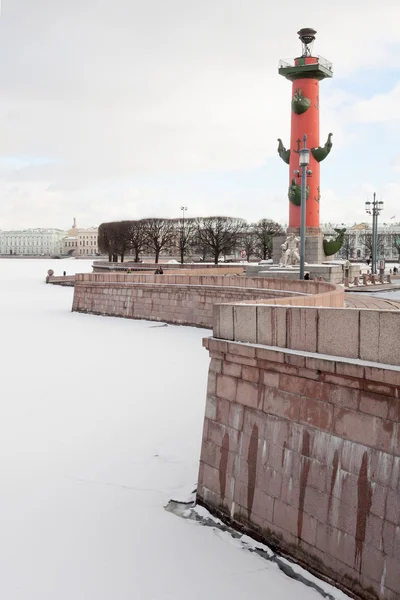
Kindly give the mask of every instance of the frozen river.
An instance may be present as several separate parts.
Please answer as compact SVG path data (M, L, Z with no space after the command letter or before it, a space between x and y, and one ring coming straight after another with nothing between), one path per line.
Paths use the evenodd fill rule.
M91 261L4 260L0 260L1 301L1 348L0 459L1 479L0 510L0 597L5 600L130 600L265 599L278 600L323 598L314 590L284 575L277 566L245 550L228 535L168 513L163 508L170 498L186 499L196 484L209 358L200 341L207 331L184 327L161 327L152 323L70 313L73 289L44 285L46 270L52 266L56 274L91 271ZM326 586L337 599L345 595Z

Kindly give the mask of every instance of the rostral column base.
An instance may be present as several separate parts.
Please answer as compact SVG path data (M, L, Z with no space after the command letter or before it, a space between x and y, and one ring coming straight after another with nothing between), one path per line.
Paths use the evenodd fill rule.
M306 227L305 252L305 262L309 264L320 264L330 260L334 257L326 257L323 246L323 241L324 237L320 228ZM300 228L287 228L287 235L283 236L275 236L273 239L273 264L279 264L281 260L282 254L281 243L282 245L285 241L288 234L293 233L300 238Z

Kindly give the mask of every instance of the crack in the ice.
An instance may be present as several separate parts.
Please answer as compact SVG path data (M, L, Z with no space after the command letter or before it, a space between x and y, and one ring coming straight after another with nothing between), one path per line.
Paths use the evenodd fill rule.
M253 553L270 562L275 563L282 572L287 576L313 589L323 597L329 600L336 600L334 596L326 591L315 583L294 570L285 560L269 549L268 551L256 546L252 547L243 540L242 541L243 534L224 524L221 521L199 515L194 509L195 505L195 501L183 502L171 500L164 508L169 512L186 519L192 520L204 526L219 530L230 535L236 540L240 541L243 548Z

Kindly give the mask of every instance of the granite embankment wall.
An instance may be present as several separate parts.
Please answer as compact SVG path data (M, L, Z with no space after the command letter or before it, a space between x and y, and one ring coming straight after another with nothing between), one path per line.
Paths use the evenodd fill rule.
M184 275L188 275L192 274L199 275L230 275L232 276L244 274L244 268L239 266L214 266L210 265L206 268L199 264L196 269L188 268L187 265L178 265L181 267L186 267ZM74 287L75 285L75 275L65 276L54 276L48 277L48 283L55 285ZM155 269L161 265L150 265L150 267L136 267L133 274L142 274L153 275ZM171 264L167 266L163 267L168 275L178 274L182 274L182 269L171 268ZM119 274L128 274L129 267L121 267ZM94 262L93 267L93 272L105 273L105 270L97 270ZM114 271L111 267L107 273Z
M213 273L223 274L227 273L244 275L247 263L237 264L231 264L221 263L217 265L213 264L191 263L186 263L182 264L165 262L161 261L158 263L145 262L139 263L128 261L121 263L115 263L103 261L93 261L93 273L116 272L125 272L129 271L140 272L153 272L162 265L163 270L174 273L179 273L183 271L191 270L197 274L215 274Z
M53 276L46 278L46 282L52 284L52 285L56 285L68 287L74 287L75 285L75 275L69 275L71 276L66 275L68 276Z
M397 349L400 332L400 312L320 308L285 308L274 306L216 306L213 337L203 341L211 356L198 486L198 500L217 514L298 560L308 568L333 580L348 591L366 599L400 599L400 354Z
M129 318L145 319L212 328L213 322L213 307L216 303L233 302L281 304L299 306L309 305L344 306L344 290L324 282L275 280L271 279L223 276L187 275L151 275L137 274L125 275L114 273L106 274L76 274L73 311Z

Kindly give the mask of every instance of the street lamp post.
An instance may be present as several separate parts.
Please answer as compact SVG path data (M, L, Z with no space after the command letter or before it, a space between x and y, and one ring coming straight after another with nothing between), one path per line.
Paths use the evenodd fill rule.
M384 203L376 200L376 193L374 193L372 203L368 201L365 203L366 213L372 215L372 261L371 268L372 274L377 274L377 260L378 238L378 218L379 214L383 208Z
M189 210L188 209L188 207L182 206L181 207L182 215L182 219L183 223L182 224L184 228L185 211Z
M310 162L310 150L306 147L307 137L305 133L303 136L303 147L299 151L299 165L301 169L301 200L300 223L300 279L304 281L305 261L305 245L306 223L306 212L307 190L307 177L312 175L312 171L307 168ZM297 170L294 174L298 174Z
M182 216L182 228L180 244L181 262L182 265L184 261L185 241L185 213L188 209L189 208L185 206L181 206Z

